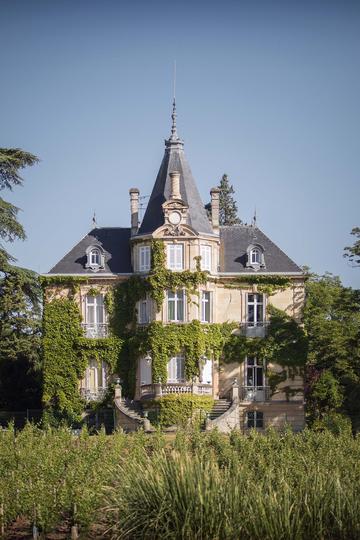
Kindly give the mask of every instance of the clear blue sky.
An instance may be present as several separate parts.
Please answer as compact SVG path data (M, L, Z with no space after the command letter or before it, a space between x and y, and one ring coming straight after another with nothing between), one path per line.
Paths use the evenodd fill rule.
M259 227L300 265L306 264L319 273L330 271L341 276L345 284L360 288L360 269L351 268L342 257L343 247L353 241L349 231L360 224L360 137L360 2L340 1L210 1L176 2L101 0L0 0L1 120L0 146L21 147L38 155L42 163L25 171L25 187L1 194L22 208L21 217L29 239L8 247L21 265L46 273L91 227L91 218L95 208L99 226L129 226L128 188L134 186L149 195L162 158L165 137L169 136L172 92L172 64L177 61L178 130L185 141L185 151L205 203L210 189L226 171L235 188L241 219L250 221L256 205Z

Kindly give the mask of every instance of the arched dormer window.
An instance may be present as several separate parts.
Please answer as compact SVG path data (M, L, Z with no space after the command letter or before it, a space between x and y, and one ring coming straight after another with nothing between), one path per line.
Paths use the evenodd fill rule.
M85 267L90 269L94 271L97 271L104 268L105 264L105 258L103 250L100 246L89 246L86 251L87 261Z
M247 251L247 261L246 265L247 267L251 267L256 270L260 269L265 267L264 248L263 250L262 246L258 245L251 244L248 248Z

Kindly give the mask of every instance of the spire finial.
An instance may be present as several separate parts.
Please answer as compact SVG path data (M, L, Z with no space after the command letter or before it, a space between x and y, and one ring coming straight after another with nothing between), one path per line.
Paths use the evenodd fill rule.
M93 228L95 228L96 230L97 226L96 212L94 211L93 217L92 220L92 224Z
M176 103L175 98L174 96L172 112L171 119L172 117L172 123L170 140L174 141L179 139L177 132L176 120L177 116L176 109Z

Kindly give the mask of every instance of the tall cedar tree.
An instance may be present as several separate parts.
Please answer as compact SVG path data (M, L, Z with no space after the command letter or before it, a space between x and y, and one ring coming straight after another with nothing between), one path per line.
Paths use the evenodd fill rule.
M341 413L349 416L355 429L360 429L360 291L345 287L341 283L340 279L327 273L324 277L312 276L306 284L306 293L307 299L304 311L304 322L308 340L307 394L306 399L310 422L320 419L330 413Z
M22 185L23 180L19 173L19 170L32 165L38 162L38 158L32 154L19 149L0 148L0 191L7 189L13 190L13 186ZM17 219L18 208L0 197L0 271L4 270L10 262L14 262L14 258L7 252L2 242L12 242L17 239L25 239L26 235L24 229Z
M235 193L233 186L229 182L227 174L224 174L221 180L219 185L217 186L220 190L219 207L220 205L219 217L219 221L220 225L232 225L241 224L242 222L236 213L238 213L237 204L232 195ZM211 203L208 203L205 207L210 218L211 216Z
M352 246L348 246L344 248L345 254L344 252L344 257L349 259L348 260L352 263L353 266L360 266L360 227L356 227L352 229L351 234L355 236L356 240Z
M0 197L0 408L13 409L39 407L40 399L39 363L40 358L41 289L36 274L28 270L17 268L10 263L15 261L4 247L3 242L12 242L17 239L25 239L25 232L17 218L18 208ZM14 186L22 185L23 180L19 173L20 170L37 162L38 158L32 154L19 149L0 148L0 190L8 189L12 190Z

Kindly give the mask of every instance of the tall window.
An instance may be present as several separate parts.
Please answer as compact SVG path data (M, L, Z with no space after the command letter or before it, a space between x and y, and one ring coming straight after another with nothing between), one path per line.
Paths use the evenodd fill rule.
M263 412L259 411L248 411L246 414L246 427L250 429L251 428L263 428L264 426L264 417Z
M264 362L259 360L255 357L248 357L246 360L245 373L246 377L246 386L251 387L265 387L264 374Z
M172 383L181 382L185 382L184 356L180 355L176 355L169 360L168 365L168 382Z
M167 295L168 311L168 322L184 322L184 305L185 295L184 290L179 289L174 291L168 291Z
M183 244L167 244L167 265L170 270L184 270L184 248Z
M139 251L139 270L142 271L148 271L150 270L151 262L151 255L150 246L140 246Z
M94 357L90 359L80 386L82 396L88 401L103 399L108 385L108 365L104 362L99 363Z
M251 264L260 264L261 262L261 254L259 249L257 248L253 248L250 253L250 260Z
M147 324L149 321L149 302L148 297L144 299L140 300L139 305L138 315L138 319L140 324Z
M247 299L247 323L251 326L262 326L264 322L264 298L262 294L250 294L249 292Z
M100 266L101 262L101 255L99 250L97 249L92 249L90 253L90 265L95 266Z
M201 257L201 269L205 271L211 271L211 246L207 245L201 245L200 253Z
M211 292L207 291L202 291L201 296L201 322L208 323L212 322L211 321Z
M104 299L102 295L92 296L87 294L86 299L86 323L89 325L96 325L105 323L105 318Z

